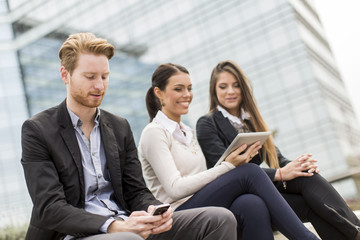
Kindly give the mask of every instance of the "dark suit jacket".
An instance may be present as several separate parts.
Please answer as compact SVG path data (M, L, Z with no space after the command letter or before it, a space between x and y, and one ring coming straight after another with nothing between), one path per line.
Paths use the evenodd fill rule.
M235 128L231 124L229 120L223 116L223 114L219 111L215 110L215 111L201 117L198 121L196 125L196 129L198 141L206 158L208 168L213 167L224 152L236 136L238 134ZM283 156L277 148L277 150L280 168L291 162ZM267 168L263 168L264 170L271 180L273 180L275 175L276 169ZM257 154L250 162L260 165L263 162Z
M74 129L64 101L60 105L41 112L24 122L22 129L22 163L24 170L27 187L34 205L29 228L25 239L33 240L58 239L68 234L75 236L85 236L99 233L99 229L108 218L87 212L83 209L85 200L84 183L81 155ZM100 129L112 185L115 193L115 199L120 206L128 212L136 210L146 210L149 204L160 204L147 188L143 179L141 166L137 155L137 151L129 124L126 120L101 109L100 122Z

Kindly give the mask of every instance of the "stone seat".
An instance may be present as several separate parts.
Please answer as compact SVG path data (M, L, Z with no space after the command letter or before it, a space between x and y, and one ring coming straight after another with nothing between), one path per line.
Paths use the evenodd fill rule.
M286 240L287 238L282 234L278 231L275 231L274 234L274 239L277 240ZM311 223L307 222L303 224L308 228L308 229L314 233L319 237L316 232ZM360 217L360 210L357 210L353 212L358 216L359 219Z

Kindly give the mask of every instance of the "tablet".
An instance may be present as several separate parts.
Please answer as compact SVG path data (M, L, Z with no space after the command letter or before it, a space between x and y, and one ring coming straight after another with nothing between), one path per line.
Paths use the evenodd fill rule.
M218 161L215 166L219 165L222 161L224 161L227 156L232 152L239 147L244 144L246 144L249 146L258 141L260 141L260 145L262 145L270 135L273 132L270 131L266 132L259 132L243 133L239 133L231 143L224 153L222 155Z

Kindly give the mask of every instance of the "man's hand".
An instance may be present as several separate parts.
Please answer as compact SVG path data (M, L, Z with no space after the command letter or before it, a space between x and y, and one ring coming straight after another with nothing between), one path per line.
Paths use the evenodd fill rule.
M142 238L147 239L150 234L158 234L170 230L172 226L172 222L173 210L170 208L164 213L162 215L152 216L149 212L155 207L149 205L148 212L142 211L136 211L131 214L127 220L121 221L115 220L117 221L112 222L108 228L108 233L119 232L133 232L141 236Z
M167 211L161 215L162 219L158 222L154 224L158 226L152 229L152 234L157 234L168 231L169 230L172 228L173 218L172 220L173 215L173 211L171 207L169 207ZM150 205L148 209L148 213L151 213L155 207L156 206Z

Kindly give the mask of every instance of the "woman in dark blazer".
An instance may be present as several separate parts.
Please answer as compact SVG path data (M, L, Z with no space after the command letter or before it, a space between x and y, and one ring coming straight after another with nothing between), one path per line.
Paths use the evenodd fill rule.
M319 173L316 163L311 154L304 154L292 161L285 158L276 147L271 136L265 143L258 154L249 160L253 163L260 165L264 161L270 168L263 168L276 187L296 213L302 221L310 221L322 239L360 239L360 221L347 205L343 199L338 193ZM242 71L234 62L225 61L220 63L213 69L210 81L210 113L202 117L198 120L196 128L198 141L206 158L208 168L213 167L226 149L239 132L254 132L269 131L257 107L250 83Z

